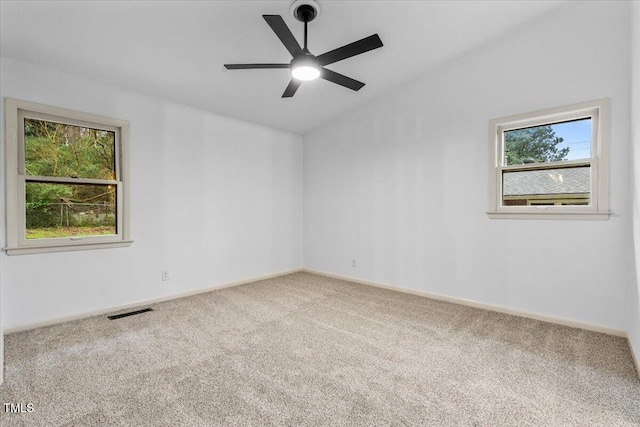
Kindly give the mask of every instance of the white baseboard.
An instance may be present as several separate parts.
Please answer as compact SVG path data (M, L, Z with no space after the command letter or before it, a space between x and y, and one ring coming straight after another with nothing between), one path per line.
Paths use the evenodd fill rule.
M328 277L340 279L356 283L412 294L422 296L429 298L501 313L538 320L591 331L603 333L619 337L627 337L626 331L609 328L584 322L575 321L558 317L540 314L533 312L496 305L455 297L413 289L346 276L326 272L312 269L304 268L303 271Z
M170 300L182 298L212 291L236 286L257 281L278 277L302 271L302 268L298 268L265 275L257 276L212 286L206 288L183 292L146 300L139 301L122 305L113 306L103 309L85 312L73 315L28 324L9 327L4 328L3 333L7 334L24 331L71 321L83 319L123 310L162 302Z

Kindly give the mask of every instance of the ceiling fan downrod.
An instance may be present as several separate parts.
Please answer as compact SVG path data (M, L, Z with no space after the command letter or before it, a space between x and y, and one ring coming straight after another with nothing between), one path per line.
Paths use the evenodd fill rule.
M295 8L293 12L295 17L300 21L304 22L304 43L303 50L308 53L308 23L315 19L318 15L316 6L315 8L312 4L303 3Z

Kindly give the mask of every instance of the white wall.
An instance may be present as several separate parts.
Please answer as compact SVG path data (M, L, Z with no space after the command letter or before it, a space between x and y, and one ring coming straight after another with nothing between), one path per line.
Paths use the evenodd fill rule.
M3 330L4 324L2 318L3 311L2 306L4 300L2 296L2 264L0 261L0 386L3 382L4 378L4 335ZM0 193L4 190L4 177L0 177ZM4 120L0 119L0 133L4 134L3 127ZM2 69L3 59L0 55L0 79ZM4 211L4 207L5 205L3 197L2 200L2 207L0 211ZM0 117L4 117L2 113L3 107L0 106ZM3 214L0 214L0 219L4 220ZM4 150L0 149L3 154L0 154L0 156L4 155ZM2 97L0 96L0 104L2 104ZM1 96L1 83L0 81L0 94Z
M634 183L633 206L635 253L636 280L630 288L629 297L629 323L628 327L629 339L636 358L636 365L640 370L640 3L634 1L631 12L632 30L631 59L632 60L631 73L632 98L631 119L633 157Z
M379 99L375 103L304 136L304 265L308 268L346 276L548 315L619 330L627 329L627 291L634 277L631 233L629 114L630 49L629 4L607 2L599 3L575 2L456 60ZM488 143L488 123L490 119L596 99L610 96L612 105L611 190L612 217L607 221L494 220L487 219ZM351 259L357 259L357 269L351 266Z
M4 328L11 328L213 286L233 281L299 268L302 264L302 137L130 92L3 57L1 65L1 95L71 109L129 120L131 125L131 213L133 246L127 248L16 256L0 255L2 291L2 321ZM161 281L161 270L169 270L170 281Z

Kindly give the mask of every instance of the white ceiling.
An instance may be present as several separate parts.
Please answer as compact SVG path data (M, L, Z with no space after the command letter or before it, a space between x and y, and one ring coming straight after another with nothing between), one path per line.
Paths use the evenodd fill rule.
M223 63L290 62L290 55L263 19L261 14L280 14L298 39L302 40L303 26L289 14L291 1L2 1L0 5L0 55L104 82L117 86L276 128L303 134L395 87L414 79L428 70L469 51L559 6L561 1L320 1L321 15L309 25L309 50L317 55L378 32L385 47L330 65L326 67L366 83L365 88L355 92L323 80L304 83L293 98L281 99L290 78L287 70L226 71Z

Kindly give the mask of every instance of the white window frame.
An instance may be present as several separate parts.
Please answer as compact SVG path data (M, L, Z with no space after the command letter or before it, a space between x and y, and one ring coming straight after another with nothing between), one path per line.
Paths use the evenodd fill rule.
M10 255L83 250L131 246L130 233L128 159L129 125L127 121L116 119L5 97L5 117L6 139L5 143L6 199L6 212L7 238L5 252ZM115 181L107 180L76 178L39 177L27 176L24 171L24 118L31 118L115 132ZM116 186L116 226L117 234L109 235L80 236L40 239L26 239L26 200L25 193L26 185L28 181L39 182L56 182L74 184L108 184Z
M609 98L496 119L490 121L489 132L490 163L489 168L489 209L486 214L492 219L578 219L605 220L609 218L609 167L610 103ZM504 162L503 148L505 131L527 127L547 125L565 121L576 120L591 117L591 158L587 159L506 166ZM502 201L503 195L503 174L506 171L553 169L590 164L591 185L590 204L582 206L504 206Z

